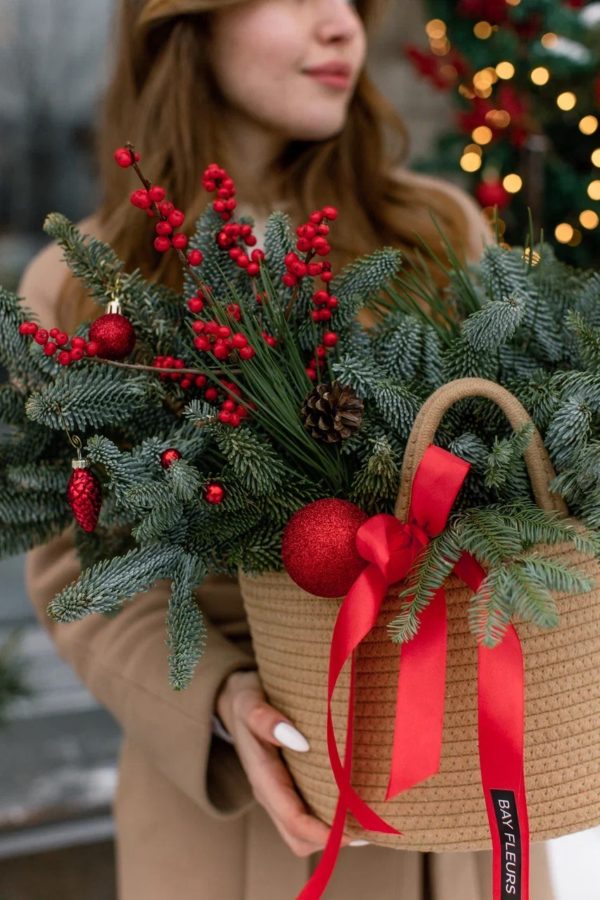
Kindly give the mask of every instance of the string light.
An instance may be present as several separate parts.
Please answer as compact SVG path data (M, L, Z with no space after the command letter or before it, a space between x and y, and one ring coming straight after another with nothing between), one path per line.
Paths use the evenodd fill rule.
M542 86L548 83L550 77L550 73L548 69L543 66L539 66L532 70L530 74L531 81L538 86Z
M562 93L557 97L556 101L557 105L560 109L564 111L568 111L572 110L576 106L577 100L576 96L573 92L567 91Z
M600 200L600 180L593 180L589 185L587 191L588 195L592 200L596 201Z
M508 80L512 78L515 74L515 67L511 62L507 61L502 61L495 66L495 71L498 77L504 80Z
M440 19L433 19L428 21L425 27L425 30L429 39L438 40L446 37L447 27L444 21Z
M506 128L510 124L511 118L509 113L505 110L491 110L486 113L485 118L488 123L495 128L500 129Z
M579 129L583 134L588 135L592 135L597 131L599 124L598 118L593 115L587 115L582 118L579 123Z
M564 244L568 244L572 239L574 235L574 229L570 224L566 223L560 223L555 229L555 237L557 241Z
M600 223L600 218L596 212L592 210L583 210L579 216L579 221L582 226L583 227L589 230L594 230Z
M600 148L596 148L591 155L591 160L593 165L596 167L600 168Z
M553 47L556 43L558 39L558 35L552 32L547 32L542 36L540 40L542 45L547 49Z
M481 145L485 145L491 142L493 138L493 132L489 127L484 125L485 126L479 126L474 129L472 133L472 137L475 142Z
M479 154L473 151L464 153L460 161L460 165L463 170L470 173L478 171L482 165L482 160Z
M492 25L486 21L480 21L475 24L473 28L473 32L478 39L485 40L491 37L494 30Z
M507 192L515 194L519 192L523 185L522 179L518 174L514 173L510 173L504 177L503 182L503 186Z

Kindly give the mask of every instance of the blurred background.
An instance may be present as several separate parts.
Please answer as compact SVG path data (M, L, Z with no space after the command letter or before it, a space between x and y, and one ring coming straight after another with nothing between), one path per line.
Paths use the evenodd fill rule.
M377 82L405 118L411 135L410 165L454 180L471 190L491 217L497 207L502 240L522 244L527 224L527 206L563 255L583 265L599 265L600 157L598 56L600 52L600 3L517 0L461 0L457 3L395 0L378 42L371 48L371 70ZM35 618L23 586L23 557L0 560L0 900L111 900L115 897L112 801L120 736L118 727L57 656L52 644ZM75 222L94 211L99 194L91 151L92 124L110 65L110 29L113 0L0 0L0 285L14 289L27 262L48 240L41 227L47 213L56 209ZM550 841L553 878L559 900L598 900L599 829Z

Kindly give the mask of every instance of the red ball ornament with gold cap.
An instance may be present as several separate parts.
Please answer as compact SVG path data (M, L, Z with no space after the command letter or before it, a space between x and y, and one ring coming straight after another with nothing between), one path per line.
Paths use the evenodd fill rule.
M136 334L132 324L122 313L119 293L120 289L120 276L118 274L114 290L110 293L112 298L107 307L107 312L92 323L89 329L89 339L97 344L98 348L97 355L101 358L113 360L121 360L130 355L134 348L136 341Z

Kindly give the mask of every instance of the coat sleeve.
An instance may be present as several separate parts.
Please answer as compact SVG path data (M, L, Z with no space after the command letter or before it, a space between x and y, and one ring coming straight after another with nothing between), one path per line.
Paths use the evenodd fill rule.
M222 819L238 817L255 803L253 792L234 747L212 733L212 719L219 690L231 671L257 668L237 583L226 576L209 576L197 589L198 604L203 612L207 634L205 648L190 685L183 692L172 689L168 679L168 649L166 645L166 618L171 582L165 578L129 602L112 619L95 612L76 622L58 623L49 618L46 608L55 595L80 575L81 566L74 543L74 522L59 535L28 551L25 560L25 586L40 623L50 635L61 658L70 665L92 694L114 717L160 772L212 817ZM45 329L53 327L57 280L64 275L64 263L59 264L59 249L54 245L44 249L27 267L17 291L22 304ZM220 611L213 622L203 609L207 599L211 610Z

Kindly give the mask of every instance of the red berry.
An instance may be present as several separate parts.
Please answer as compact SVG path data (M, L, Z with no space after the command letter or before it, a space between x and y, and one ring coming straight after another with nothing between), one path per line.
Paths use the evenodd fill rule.
M209 402L213 402L217 400L218 396L218 388L211 386L206 389L204 393L205 399Z
M175 210L174 204L170 201L164 201L158 204L158 208L161 214L165 217L169 217L171 213Z
M83 349L87 346L87 340L79 336L77 336L72 338L71 342L72 348Z
M329 283L333 278L333 274L330 270L329 272L323 272L321 275L321 280L326 283Z
M63 365L69 365L71 361L71 355L69 351L61 351L58 355L58 360L59 364Z
M173 230L173 227L168 221L162 220L156 223L155 228L156 233L160 235L167 235L171 234Z
M292 287L297 284L298 280L295 276L290 274L291 273L287 273L282 276L282 280L284 284L288 287Z
M173 227L178 228L182 225L185 219L185 215L182 211L178 209L174 209L168 216L168 221Z
M323 219L323 214L319 211L314 211L309 217L309 221L314 224L317 225L321 223Z
M185 249L188 243L188 236L180 232L173 235L172 240L173 247L181 250Z
M99 347L97 342L91 341L86 344L86 352L88 356L96 356L98 352Z
M239 354L241 359L247 360L251 359L255 354L255 350L251 346L247 346L239 349Z
M49 356L54 354L58 348L57 344L53 342L49 341L44 347L44 353Z
M195 377L195 385L200 388L204 387L206 384L207 379L205 375L200 374Z
M151 201L148 192L144 189L139 189L130 194L130 202L138 208L143 209L147 209L151 205Z
M336 345L338 341L338 335L334 332L328 331L323 334L323 344L327 347L332 347Z
M211 345L208 337L202 335L195 338L194 339L193 343L196 348L201 351L208 351Z
M305 238L301 238L296 242L297 249L301 252L308 252L311 248L311 241Z
M79 347L74 349L71 352L71 359L73 360L77 360L77 361L83 358L84 354L84 349Z
M331 220L335 220L338 215L338 209L333 206L326 206L322 208L322 213L325 218Z
M240 333L236 333L232 339L232 343L235 348L241 348L247 346L248 340L246 336Z
M124 147L120 147L115 150L113 155L115 160L119 166L125 168L131 166L133 162L130 151ZM135 157L137 157L136 161L139 160L139 155L135 153Z
M251 277L255 277L259 274L260 270L259 265L255 262L250 262L246 268L247 274Z
M339 303L338 298L334 296L330 296L327 301L327 307L331 309L333 309L337 308Z
M163 201L166 195L165 189L159 186L154 186L149 189L148 193L151 200L157 203Z
M163 253L167 251L171 248L171 238L160 236L154 239L154 246L157 251Z
M35 335L34 334L34 339L38 344L43 345L47 342L48 338L48 331L40 328L37 331Z
M202 252L198 249L192 249L187 255L188 262L193 266L196 266L201 264L203 260L203 256Z

